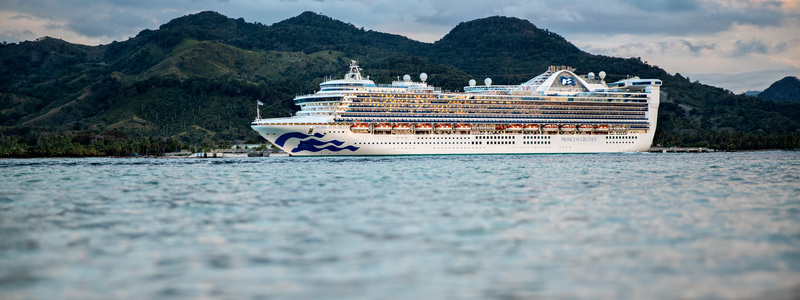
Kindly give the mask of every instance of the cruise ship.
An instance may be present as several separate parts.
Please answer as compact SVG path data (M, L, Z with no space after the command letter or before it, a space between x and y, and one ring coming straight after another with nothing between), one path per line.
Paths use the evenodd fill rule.
M482 86L471 79L463 92L448 92L426 84L427 74L422 73L418 82L406 75L390 84L376 84L363 74L356 61L352 61L345 76L340 79L326 79L315 93L296 97L294 101L301 109L292 117L262 119L259 112L251 126L264 138L290 155L394 155L588 153L648 151L652 143L657 123L661 80L635 77L605 84L605 72L578 75L571 66L551 66L545 72L519 85L492 85L491 78L486 78Z

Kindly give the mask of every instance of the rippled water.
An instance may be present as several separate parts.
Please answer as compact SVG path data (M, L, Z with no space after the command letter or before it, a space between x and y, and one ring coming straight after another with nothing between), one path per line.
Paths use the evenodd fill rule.
M77 159L0 160L0 294L2 299L218 298L237 299L368 299L663 298L797 298L800 285L800 152L753 152L749 153L444 156L389 157L288 157L209 159Z

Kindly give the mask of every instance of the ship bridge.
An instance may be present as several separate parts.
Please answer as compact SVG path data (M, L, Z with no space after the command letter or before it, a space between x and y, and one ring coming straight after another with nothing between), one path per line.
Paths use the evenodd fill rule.
M331 80L327 80L320 84L320 93L337 92L344 91L363 90L368 87L376 87L375 83L367 77L365 80L360 73L362 69L358 66L357 61L351 60L349 71L344 77L343 79Z

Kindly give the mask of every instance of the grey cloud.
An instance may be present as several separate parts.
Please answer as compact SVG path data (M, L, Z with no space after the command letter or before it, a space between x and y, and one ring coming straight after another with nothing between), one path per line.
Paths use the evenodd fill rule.
M774 47L774 51L778 53L786 52L787 51L791 48L799 44L800 44L800 38L796 38L788 41L784 41L779 43Z
M758 2L751 0L742 1L740 6L727 6L708 0L656 0L650 1L628 0L563 0L554 2L541 0L500 0L486 1L480 0L446 1L410 0L401 1L379 0L348 0L332 1L304 0L239 3L222 0L184 0L172 1L150 0L103 0L92 3L89 10L84 0L5 0L0 3L0 10L15 11L66 22L69 28L90 36L119 35L126 28L114 29L110 27L130 26L134 28L155 27L161 24L153 24L136 15L147 15L162 23L185 14L202 10L215 10L235 18L240 17L267 24L285 19L306 10L321 11L327 15L367 27L375 27L387 22L411 22L441 26L452 27L461 22L494 15L507 15L525 18L533 22L537 27L549 29L564 35L575 33L698 35L728 30L733 24L753 24L759 26L778 26L783 19L793 16L786 12L778 1ZM348 7L354 7L358 13L345 13ZM94 29L88 20L96 22ZM106 18L96 17L105 14Z
M30 16L26 15L16 15L10 18L13 20L19 20L23 19L27 20L31 20L34 19Z
M780 26L784 20L791 18L800 18L798 14L782 7L780 3L768 2L764 3L751 0L739 2L741 5L734 6L726 5L711 1L694 1L688 0L672 1L668 0L650 1L642 1L626 0L612 1L601 6L595 1L575 1L575 5L570 5L568 8L575 11L583 17L579 19L552 19L547 16L558 7L551 6L544 10L528 12L526 17L533 21L542 23L537 25L563 34L576 33L633 34L701 35L726 31L736 24L746 24L758 26Z
M684 40L679 40L679 42L688 48L690 52L694 54L698 54L703 50L712 50L716 49L714 44L709 45L705 44L694 44L688 41Z
M118 13L106 15L89 15L83 18L71 20L65 27L77 33L90 37L114 37L128 33L132 30L140 30L149 26L154 26L148 19L140 15L133 13Z
M703 83L715 86L725 87L736 93L741 93L750 90L755 90L762 91L767 88L771 84L780 79L786 76L795 76L800 73L800 68L790 66L785 68L757 70L739 73L684 73L694 80L698 80Z
M800 44L800 38L796 38L791 40L774 43L767 42L757 39L747 41L743 40L737 40L733 45L733 50L725 54L726 56L735 58L742 57L746 57L752 54L773 55L777 55L782 54L790 50L794 47Z
M753 53L760 54L766 54L770 51L770 47L759 40L754 40L746 42L740 40L735 42L734 46L734 50L730 56L737 57L741 57L746 56Z
M0 0L0 10L20 12L65 23L67 28L91 37L108 37L116 39L134 35L143 28L154 28L179 16L204 10L214 10L234 18L243 17L248 21L269 24L286 19L306 10L319 11L326 15L372 29L387 23L413 23L416 27L451 28L461 22L494 15L513 16L528 19L538 27L545 28L565 36L576 34L611 34L700 36L729 30L734 24L750 24L758 26L778 26L787 18L800 18L797 13L785 9L780 1L741 0L737 6L723 5L713 0L659 0L649 1L627 0L562 0L558 1L534 0L466 0L456 1L410 0L342 0L332 1L310 0L278 0L259 2L241 2L222 0L102 0L92 3L89 10L85 0Z
M653 0L649 1L631 0L624 0L620 2L626 3L627 5L631 5L638 8L643 11L652 11L654 10L666 12L678 12L691 11L699 9L698 1L694 0Z
M27 30L6 30L1 32L0 33L0 40L3 41L13 42L26 40L27 39L31 39L34 35L33 31Z

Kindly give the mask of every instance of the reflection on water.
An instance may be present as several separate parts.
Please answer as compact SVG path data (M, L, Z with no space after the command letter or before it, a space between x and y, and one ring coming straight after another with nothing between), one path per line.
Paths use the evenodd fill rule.
M792 291L800 282L800 154L796 152L755 152L751 153L444 156L394 157L281 157L221 159L76 159L0 160L0 292L4 299L213 297L228 298L383 298L406 299L447 298L702 298L797 297Z

